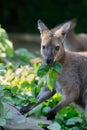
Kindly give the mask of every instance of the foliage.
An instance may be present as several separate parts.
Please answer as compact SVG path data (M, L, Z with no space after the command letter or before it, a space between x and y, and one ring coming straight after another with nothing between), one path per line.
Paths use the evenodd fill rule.
M25 62L29 62L30 58L31 59L36 57L26 49L22 48L21 48L17 50L16 49L15 53L21 60Z
M0 126L6 125L5 124L7 119L12 117L11 114L10 110L5 110L3 106L3 103L6 102L19 107L23 106L30 102L31 103L35 103L37 102L36 98L35 98L40 91L41 87L43 87L43 84L47 84L49 89L52 90L54 85L56 81L57 76L56 78L57 72L60 73L61 73L62 69L62 65L57 62L53 62L55 63L51 66L41 65L41 63L36 63L32 64L31 61L33 55L27 50L25 49L20 49L16 51L12 48L12 50L11 52L13 56L13 58L8 55L7 54L7 50L3 53L6 53L6 57L1 60L0 65ZM55 118L56 119L52 121L52 124L48 126L40 122L39 124L40 126L49 130L61 129L64 130L82 130L87 129L87 123L85 119L83 111L79 110L79 108L73 105L69 105L58 112ZM29 116L33 115L39 117L43 115L46 116L47 114L62 98L61 94L57 93L53 96L53 97L47 100L36 107L26 114L25 116ZM3 47L5 47L3 43L4 42L0 43ZM51 78L52 80L50 80L50 76Z
M4 106L3 103L5 94L5 90L4 86L1 85L0 88L0 126L4 126L6 123L6 119L11 119L12 117L12 112L11 114L10 110L4 110Z
M3 28L0 27L0 58L3 58L7 56L12 58L14 55L13 50L13 46L11 41L9 39L8 41L8 36L6 32Z
M19 104L20 101L20 103L25 100L23 99L27 100L27 99L23 98L22 95L21 93L21 95L19 94L15 97L15 95L21 90L18 90L18 86L16 86L21 84L22 84L23 80L23 78L24 78L26 77L22 77L22 80L20 81L20 74L18 73L22 73L21 74L26 71L26 74L24 76L27 74L29 68L28 67L28 66L21 68L23 67L17 68L20 64L20 60L22 65L23 64L27 58L26 66L28 61L29 64L29 60L32 58L34 58L34 55L29 52L27 51L29 50L23 49L19 49L19 53L18 50L14 51L12 42L9 41L8 36L6 32L3 28L0 28L0 62L1 60L0 65L0 126L4 126L6 123L6 119L11 119L12 117L12 112L11 114L10 110L5 110L4 108L4 104L2 103L7 102L8 102L12 104ZM28 78L27 76L27 79L24 84L29 84L29 83L34 77L32 73L31 76L30 74ZM24 58L25 60L21 61L21 58ZM20 58L15 59L15 57L19 56L18 57ZM19 100L18 101L17 103L17 98L18 99L21 99ZM14 73L15 69L16 71L14 75ZM18 77L18 82L17 79L17 75ZM33 100L32 98L29 100ZM25 55L22 54L24 53ZM20 56L19 54L20 52ZM19 63L18 62L19 59ZM29 81L28 79L29 77ZM20 82L20 84L18 83ZM26 97L28 98L28 96ZM14 96L15 98L14 100ZM16 61L13 61L14 60Z
M38 70L37 72L38 76L39 76L43 78L41 79L46 79L46 84L44 84L44 86L47 85L48 88L52 91L54 86L55 86L58 75L58 73L61 73L62 71L62 65L59 63L55 61L53 64L54 65L48 65L50 66L46 65L41 65ZM44 75L44 78L43 77ZM42 80L42 81L43 81L44 80Z
M8 36L6 32L3 28L0 27L0 61L2 61L3 59L3 63L1 63L0 64L2 64L0 67L0 80L2 80L2 78L4 75L6 71L5 72L6 66L2 66L4 62L4 59L6 59L6 57L12 58L14 55L13 49L13 45L12 44L10 40L9 42ZM4 126L6 123L6 119L11 119L12 118L10 110L4 110L4 106L3 103L6 91L4 86L2 85L0 85L0 126Z

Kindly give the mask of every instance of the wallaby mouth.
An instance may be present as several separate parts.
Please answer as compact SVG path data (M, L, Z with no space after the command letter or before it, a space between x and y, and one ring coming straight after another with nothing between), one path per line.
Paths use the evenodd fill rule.
M47 66L48 65L52 65L54 61L53 58L49 57L51 58L47 58L46 61Z

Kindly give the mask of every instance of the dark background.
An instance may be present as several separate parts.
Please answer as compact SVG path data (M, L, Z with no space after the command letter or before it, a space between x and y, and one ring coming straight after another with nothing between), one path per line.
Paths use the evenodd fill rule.
M9 32L31 33L36 33L38 32L37 25L37 20L40 19L44 21L49 28L51 28L60 23L65 22L73 18L77 18L78 23L76 27L76 31L79 32L87 32L87 0L0 0L0 23L2 26L4 28Z

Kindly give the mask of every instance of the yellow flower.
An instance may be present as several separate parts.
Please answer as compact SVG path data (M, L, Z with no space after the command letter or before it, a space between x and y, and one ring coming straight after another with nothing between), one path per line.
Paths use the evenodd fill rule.
M34 74L31 74L27 77L27 81L30 83L34 80L35 76Z

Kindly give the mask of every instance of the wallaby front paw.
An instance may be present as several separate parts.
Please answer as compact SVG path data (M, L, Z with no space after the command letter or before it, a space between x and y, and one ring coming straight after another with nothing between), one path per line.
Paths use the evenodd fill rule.
M27 113L27 108L26 107L23 107L20 109L20 113L23 114Z
M47 115L47 120L51 120L55 118L55 114L56 115L54 111L50 111Z
M21 114L24 114L30 111L33 105L34 104L28 104L28 105L21 108L20 111Z

